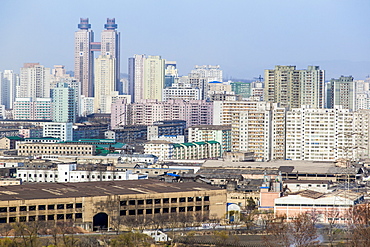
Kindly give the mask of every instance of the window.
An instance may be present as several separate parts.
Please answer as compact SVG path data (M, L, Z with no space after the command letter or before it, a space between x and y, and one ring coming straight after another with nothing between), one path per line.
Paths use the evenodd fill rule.
M129 210L129 215L135 215L135 210Z
M9 223L17 222L16 221L16 217L9 217Z
M152 214L152 209L146 209L146 214Z
M193 202L194 201L194 197L188 197L188 202Z
M196 201L202 201L202 197L196 197Z
M126 210L120 210L120 216L122 216L126 215Z
M127 201L120 201L120 206L126 206L127 205Z
M155 214L159 214L161 210L159 209L161 208L155 208L154 211Z
M82 208L82 203L76 203L75 208Z
M177 203L177 198L171 198L171 203Z
M155 199L155 204L160 204L161 203L161 199Z
M25 206L20 206L20 211L27 211L27 207Z
M46 205L39 205L38 208L38 210L46 210Z
M35 211L36 210L36 206L29 206L29 211Z
M69 209L73 209L73 204L66 204L66 208Z
M7 212L7 207L0 207L0 213L3 212Z
M7 223L7 218L3 217L5 218L0 218L0 223Z
M144 200L138 200L138 205L143 205L144 204Z
M48 205L48 210L54 210L55 209L55 205Z
M143 209L138 209L137 212L138 215L142 215L144 211Z
M153 204L153 200L151 199L147 199L146 202L146 204Z
M36 216L29 216L29 221L35 221L36 220Z
M202 209L202 207L200 206L196 206L195 209L195 211L201 211Z
M162 211L164 213L169 213L169 208L163 208Z
M16 212L16 207L9 207L9 212Z
M19 222L26 222L26 216L22 216L20 217L19 218Z
M39 221L45 221L46 219L45 215L39 215L38 218Z
M57 204L57 209L64 209L64 204Z
M184 197L183 197L179 199L180 203L182 202L186 202L186 198Z
M193 207L192 206L188 206L187 209L187 211L193 211Z
M185 207L179 207L179 212L185 212Z
M209 196L204 196L204 201L209 201Z
M175 207L171 207L171 213L176 213L177 212L177 208Z
M129 205L136 205L136 200L130 200L129 203Z
M75 219L83 218L82 217L82 213L75 213Z
M163 203L169 203L169 198L164 198L163 201Z
M74 214L66 214L66 219L72 219L73 218L72 215Z
M57 220L64 220L64 214L57 214Z

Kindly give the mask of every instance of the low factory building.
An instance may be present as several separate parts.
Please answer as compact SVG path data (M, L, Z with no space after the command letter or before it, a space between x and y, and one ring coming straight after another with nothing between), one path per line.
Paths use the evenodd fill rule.
M137 180L135 181L118 181L71 183L49 183L6 186L1 188L0 199L0 224L18 222L41 221L73 221L74 225L89 230L109 229L116 230L124 228L125 217L142 218L146 221L160 215L179 218L183 215L191 215L200 214L205 217L216 216L221 219L226 214L226 190L212 186L193 182L169 184L155 180Z

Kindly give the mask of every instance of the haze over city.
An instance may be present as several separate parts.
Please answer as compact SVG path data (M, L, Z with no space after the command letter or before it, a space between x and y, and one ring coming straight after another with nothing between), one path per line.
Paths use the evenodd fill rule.
M209 64L220 65L226 78L252 79L263 73L265 69L272 69L276 65L295 65L302 70L309 65L317 65L326 70L326 79L336 78L342 75L351 75L358 79L364 79L370 72L370 36L368 30L370 1L322 1L318 0L308 1L147 1L110 1L109 3L100 1L36 1L3 1L2 7L0 31L4 36L0 41L2 56L0 60L0 70L11 69L17 71L27 62L38 62L48 67L58 64L65 65L67 70L73 70L74 35L80 17L89 18L93 30L98 34L103 28L106 18L115 18L121 35L121 72L127 73L127 59L135 54L159 55L166 59L177 61L180 76L185 75L196 65ZM96 41L101 41L97 35Z

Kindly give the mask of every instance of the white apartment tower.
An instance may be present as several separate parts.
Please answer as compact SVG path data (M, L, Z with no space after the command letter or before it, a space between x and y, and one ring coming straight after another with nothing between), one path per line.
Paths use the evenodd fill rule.
M20 70L20 83L16 90L17 98L25 98L29 97L34 98L50 98L50 69L43 66L38 63L25 63L24 66Z
M110 113L111 111L112 97L119 93L115 91L116 87L115 58L110 55L100 55L95 61L95 76L94 80L95 82L94 112L97 113Z
M13 70L4 70L1 80L1 101L3 105L4 105L6 109L12 109L16 96L16 85L19 84L19 75L14 73Z
M164 87L164 83L165 77L164 75L165 71L165 60L163 59L159 56L148 56L144 61L144 85L143 94L144 99L155 99L161 101L162 99L162 91Z
M138 102L144 99L144 67L145 55L134 55L134 57L130 58L129 59L129 93L132 97L132 101L134 102Z
M315 109L308 106L303 106L300 108L294 108L287 113L286 128L286 158L293 160L330 161L335 161L339 159L349 159L356 160L359 158L368 158L369 150L369 123L370 117L368 109L363 111L354 113L347 109L345 109L341 106L337 106L333 109Z

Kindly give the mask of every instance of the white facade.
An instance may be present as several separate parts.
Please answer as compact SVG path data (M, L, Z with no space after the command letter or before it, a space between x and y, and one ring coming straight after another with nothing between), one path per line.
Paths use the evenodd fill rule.
M143 95L144 99L155 99L161 101L162 99L162 90L164 86L165 77L164 72L165 74L165 60L163 59L159 56L148 56L144 61L144 84Z
M164 88L163 91L163 101L171 100L175 99L176 100L199 100L200 98L200 90L196 88L181 88L172 87L168 88Z
M369 153L369 112L365 111L357 113L352 112L339 106L334 109L313 109L307 106L300 108L295 108L287 113L286 128L286 158L293 160L331 161L342 159L350 159L367 158Z
M26 63L20 70L20 83L16 90L16 96L19 98L24 98L28 97L35 98L50 98L50 76L51 78L50 68L46 68L38 63Z
M147 179L147 175L139 174L134 174L130 171L92 171L76 170L76 164L59 164L57 170L50 170L20 169L17 170L17 178L21 178L23 182L56 182L60 183L71 182L81 182L104 181L127 180Z
M160 161L171 159L172 159L174 154L174 148L172 143L165 141L151 141L147 143L145 143L144 148L144 153L147 154L151 154L159 158L157 159Z
M185 136L181 135L163 135L159 136L148 136L148 140L156 140L167 141L173 143L184 143L185 141ZM157 127L156 125L155 127Z
M94 97L86 97L82 95L81 94L80 105L80 110L81 116L85 117L90 114L94 113Z
M323 223L333 222L334 217L337 223L346 223L347 221L349 209L363 201L363 196L352 192L350 193L343 191L338 191L327 194L309 190L305 190L275 199L274 211L275 215L286 215L287 219L290 220L302 213L314 214L313 216L318 222Z
M44 123L43 128L43 137L51 137L58 138L62 141L72 141L73 137L72 123L58 123L54 122L52 123Z
M14 103L13 115L13 119L20 120L51 120L52 118L52 106L51 108L52 103L51 98L16 98L15 102Z
M94 80L95 84L94 85L95 90L94 97L94 113L111 113L112 96L119 94L116 91L116 83L115 58L110 55L101 55L95 59L95 68L94 73L95 71Z
M1 81L1 92L2 90L1 97L1 103L4 105L6 109L12 109L16 96L16 85L19 84L19 75L14 73L13 70L4 70L3 75Z

